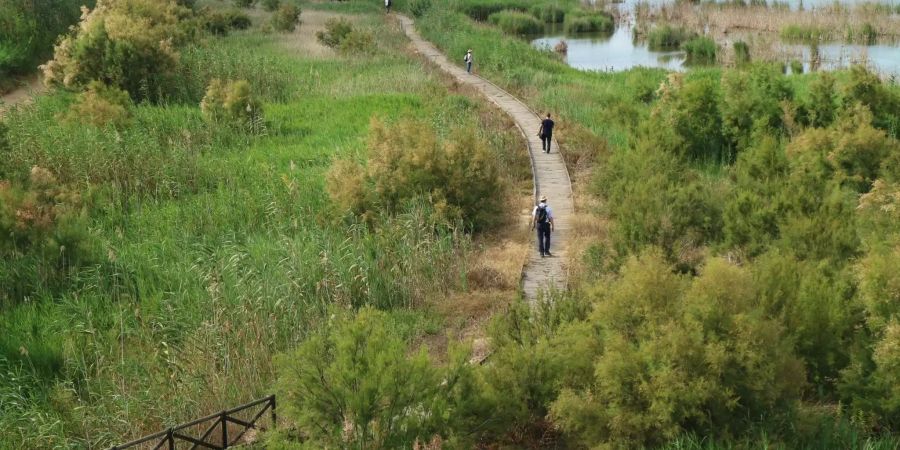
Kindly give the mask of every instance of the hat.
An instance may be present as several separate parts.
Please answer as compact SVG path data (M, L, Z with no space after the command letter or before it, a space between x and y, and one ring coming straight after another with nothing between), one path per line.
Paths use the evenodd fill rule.
M545 195L541 195L540 200L540 202L545 202L547 201L547 197Z
M472 49L468 49L467 51L468 53L472 52Z

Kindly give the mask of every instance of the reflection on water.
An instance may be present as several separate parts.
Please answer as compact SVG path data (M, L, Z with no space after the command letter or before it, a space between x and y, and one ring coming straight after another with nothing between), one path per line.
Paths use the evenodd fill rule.
M582 70L621 71L640 66L645 67L655 67L671 70L684 70L685 52L677 51L660 52L648 50L646 42L634 42L630 26L623 26L616 29L612 35L600 35L596 34L565 36L560 30L550 30L545 36L532 40L532 45L539 48L554 48L559 41L566 40L568 47L566 62L571 66ZM800 60L808 72L813 66L823 69L833 69L847 67L853 64L863 63L885 76L900 77L900 45L859 45L830 43L819 45L816 58L809 46L784 44L780 53L785 64L795 59Z
M612 35L599 35L595 34L567 37L558 32L532 41L533 45L539 48L553 48L560 41L565 39L568 45L566 60L570 66L584 70L617 71L626 70L637 66L665 68L671 70L680 70L684 62L684 52L679 51L663 52L651 51L647 48L646 43L634 43L630 27L618 27Z

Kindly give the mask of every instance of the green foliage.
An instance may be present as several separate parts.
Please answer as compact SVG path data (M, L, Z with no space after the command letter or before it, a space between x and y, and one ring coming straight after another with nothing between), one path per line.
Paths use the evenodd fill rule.
M346 210L375 219L379 211L396 212L405 204L422 195L433 204L438 215L452 222L461 221L468 227L479 229L488 227L497 222L502 189L498 176L498 167L485 145L473 136L462 131L456 132L452 140L441 140L430 125L416 121L404 121L389 125L373 119L368 137L369 159L365 167L346 160L336 162L328 176L328 188L333 200Z
M652 50L659 50L678 49L682 44L692 38L692 33L685 28L675 27L667 25L656 26L650 29L647 36L648 47Z
M328 19L325 24L325 30L317 32L316 34L318 41L324 45L335 48L340 46L342 41L346 39L349 34L354 31L353 25L346 19L338 18L340 19Z
M201 110L206 120L215 123L225 123L252 132L260 130L262 118L262 108L260 102L252 95L250 83L244 80L225 82L218 79L212 80L200 105Z
M815 79L810 83L809 90L809 97L805 108L808 119L809 126L821 128L829 126L834 121L837 110L837 94L834 77L826 71L817 75Z
M704 78L694 78L686 80L680 75L671 75L668 82L660 89L661 98L651 116L678 135L683 145L678 147L678 155L701 161L729 162L732 157L727 151L722 133L722 122L718 110L720 92L716 80Z
M738 153L749 146L754 132L758 132L778 136L784 132L783 116L784 118L783 104L793 99L793 92L785 77L771 65L755 65L748 71L733 71L722 74L722 93L721 114L723 126L723 133L729 145Z
M708 37L703 36L691 38L680 46L686 53L686 61L690 64L715 64L716 60L717 46L714 40Z
M566 13L565 9L554 4L539 4L531 7L530 12L532 15L541 21L547 23L563 23Z
M859 103L867 107L873 114L873 125L884 130L891 136L895 138L900 137L900 93L895 89L890 89L888 84L881 81L878 76L861 65L856 65L850 68L850 77L844 87L843 103L845 108L852 108L855 103Z
M132 112L133 104L127 92L116 88L107 86L100 82L94 81L89 84L84 92L79 94L77 100L65 115L64 120L71 123L81 123L88 124L98 127L103 127L109 125L115 128L121 129L127 126L132 119Z
M490 16L495 13L506 10L527 11L531 5L530 2L522 0L466 0L458 3L457 8L463 13L473 19L480 21L487 21Z
M157 99L164 96L169 86L167 82L177 68L179 55L175 47L189 37L189 25L185 20L190 14L190 10L176 4L174 0L100 0L96 8L85 15L79 27L59 42L55 49L54 58L42 67L47 83L78 89L95 80L125 90L135 99Z
M200 15L201 18L207 31L217 35L226 35L232 30L241 30L248 29L252 23L250 17L245 13L238 9L215 10L211 9L202 9Z
M432 0L409 0L408 4L409 4L408 8L411 14L415 17L421 17L431 8L432 4Z
M37 65L51 55L54 42L59 34L63 34L68 28L79 20L80 7L84 5L91 7L95 3L91 0L55 0L38 2L6 1L0 4L0 79L10 76L31 73Z
M719 259L710 260L700 276L691 280L673 274L660 254L648 253L627 262L620 279L601 291L588 323L603 335L603 346L594 346L592 377L586 386L564 389L551 408L551 415L560 427L584 446L637 447L662 444L687 431L711 437L728 437L742 432L753 425L747 418L767 417L771 422L790 413L805 383L801 361L793 355L782 324L764 316L756 304L756 291L750 272Z
M545 29L543 23L533 16L524 12L508 10L504 10L490 15L488 21L502 29L505 32L511 34L534 34L542 32Z
M563 27L566 33L597 32L612 32L615 24L613 19L608 13L586 13L576 10L566 14Z
M808 26L793 24L786 26L780 30L780 35L785 41L803 43L807 43L820 42L828 38L829 34L826 30L815 26Z
M613 219L612 236L620 254L639 253L645 246L652 245L662 248L667 258L678 266L679 270L693 270L702 260L702 245L716 240L720 229L721 214L718 194L700 180L698 174L687 166L677 155L681 153L684 143L676 134L664 127L656 127L643 133L630 151L613 153L600 173L597 186L608 201L609 215Z
M751 58L748 44L745 41L738 40L733 43L733 48L735 55L735 61L736 65L741 66L748 64L751 60Z
M796 75L800 75L804 73L804 69L803 64L800 60L795 59L790 61L789 65L790 69L790 73Z
M292 3L286 3L281 5L273 15L271 21L274 30L284 32L292 32L300 24L300 8Z
M239 8L250 8L254 7L257 1L258 0L233 0L234 5Z
M262 4L263 9L269 12L273 12L277 10L281 4L281 0L262 0L261 4Z
M294 351L277 359L279 410L296 427L306 444L319 447L375 448L409 448L418 442L430 442L433 436L447 433L444 423L449 414L448 395L454 388L465 361L455 360L445 375L433 365L424 350L410 357L408 347L390 327L386 314L364 308L352 319L333 319Z
M93 251L86 227L86 206L78 190L60 183L55 175L46 169L34 165L25 182L20 183L13 180L0 180L0 262L0 307L15 303L44 289L54 291L62 286L69 274L93 258Z

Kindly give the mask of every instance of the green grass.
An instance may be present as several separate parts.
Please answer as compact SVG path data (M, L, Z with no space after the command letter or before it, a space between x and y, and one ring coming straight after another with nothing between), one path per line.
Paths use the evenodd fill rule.
M505 32L510 34L517 35L535 34L540 33L544 30L544 24L539 20L530 14L522 12L509 10L504 10L490 15L488 19L490 23L496 25Z
M609 15L605 13L586 13L579 11L573 11L566 15L563 27L566 33L602 32L609 33L614 30L614 19Z
M648 33L647 37L648 47L652 50L668 50L680 48L682 44L691 39L691 32L686 29L678 27L674 27L669 25L654 26Z
M404 38L374 18L361 23L375 32L380 46L372 55L309 59L285 49L277 36L241 31L184 50L180 90L164 104L135 106L135 124L121 131L62 124L56 118L74 98L62 92L38 99L35 106L7 117L12 147L0 164L0 178L22 178L33 164L53 169L64 182L91 193L89 240L101 257L93 264L77 268L62 287L40 289L28 298L10 299L0 305L0 430L0 448L103 447L269 393L273 373L271 355L292 348L333 309L371 305L391 311L397 327L409 338L437 332L443 325L423 308L426 300L464 286L470 239L432 218L428 204L411 204L402 214L373 228L333 208L322 177L336 157L365 158L367 130L372 116L390 123L404 117L426 118L447 134L464 127L486 140L502 161L520 160L500 151L515 146L515 135L481 125L486 108L454 95L416 59L402 51ZM248 79L264 102L265 133L255 137L204 122L198 104L209 78ZM521 160L507 169L521 171Z

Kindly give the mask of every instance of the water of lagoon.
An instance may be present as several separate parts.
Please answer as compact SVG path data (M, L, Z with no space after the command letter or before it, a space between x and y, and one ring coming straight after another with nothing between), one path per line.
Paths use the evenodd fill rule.
M553 32L531 40L534 47L551 49L562 40L566 41L568 49L565 59L570 66L584 70L611 71L620 71L640 66L663 68L669 70L684 70L685 53L681 51L653 51L648 48L646 42L633 40L631 26L620 26L611 34L586 34L567 36L561 32ZM818 51L819 69L830 69L846 67L862 61L881 74L900 78L900 45L858 45L834 43L819 44ZM784 64L796 59L802 62L805 70L809 70L813 64L813 53L809 46L784 44L782 48L786 55Z
M645 42L633 39L631 25L621 23L612 34L582 34L567 36L557 27L549 28L545 35L530 38L533 46L540 48L554 48L559 41L565 40L569 48L565 59L570 66L583 70L620 71L640 66L663 68L669 70L684 70L685 53L681 51L651 51ZM813 52L808 45L781 44L779 54L783 55L783 63L787 64L796 59L802 63L806 71L817 65L820 69L836 69L862 62L885 76L900 78L900 43L869 45L860 45L836 43L823 43L818 46L818 64L814 63ZM648 3L652 5L662 5L673 0L625 0L612 6L619 9L627 18L638 3ZM834 5L835 0L775 0L783 4L787 3L792 9ZM850 5L872 0L839 0L839 4ZM896 7L900 0L880 1ZM731 42L720 43L720 45L731 45Z

